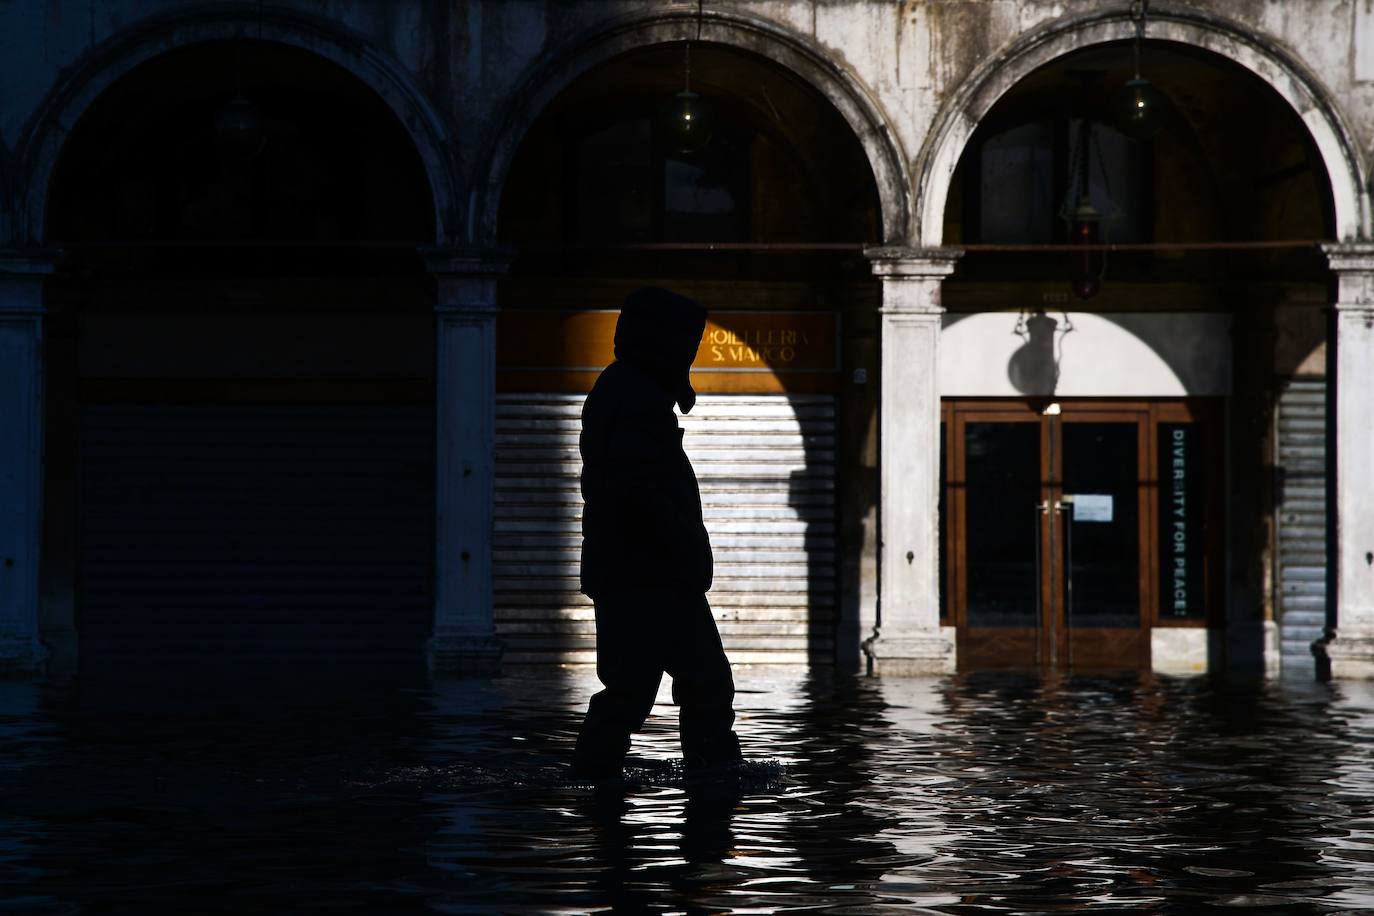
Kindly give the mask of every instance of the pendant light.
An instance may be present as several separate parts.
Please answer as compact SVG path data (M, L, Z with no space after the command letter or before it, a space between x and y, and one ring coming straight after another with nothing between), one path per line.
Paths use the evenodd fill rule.
M242 89L242 35L235 39L235 96L216 112L213 123L215 148L222 161L231 166L244 167L260 154L266 142L260 111L255 103L244 97ZM259 12L259 39L261 36L261 6Z
M1138 140L1148 140L1155 136L1161 128L1168 101L1167 97L1148 80L1141 76L1140 58L1148 11L1148 0L1133 0L1130 13L1136 32L1133 44L1134 75L1116 94L1113 103L1117 125L1121 131Z
M714 126L714 111L710 103L692 91L690 85L691 65L690 56L692 41L688 40L684 48L684 88L674 95L662 112L661 123L668 146L677 153L691 153L699 151L710 142ZM701 39L704 0L699 0L696 30L696 41Z
M1090 186L1090 165L1093 124L1086 114L1079 123L1071 155L1069 188L1060 211L1060 216L1068 225L1070 245L1095 246L1101 242L1102 215L1092 201ZM1072 254L1072 273L1071 288L1077 299L1088 300L1100 291L1105 265L1105 257L1101 251L1087 250Z
M251 162L262 150L264 143L260 113L255 103L236 93L235 97L228 102L217 112L214 123L215 141L218 152L227 163L241 165Z

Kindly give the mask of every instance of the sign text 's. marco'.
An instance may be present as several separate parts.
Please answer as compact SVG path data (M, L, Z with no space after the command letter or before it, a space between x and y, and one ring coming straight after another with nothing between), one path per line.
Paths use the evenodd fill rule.
M798 347L810 345L810 339L806 331L783 328L759 328L736 330L718 327L709 327L703 337L703 344L708 350L711 363L732 363L736 364L759 363L770 365L785 365L796 361Z

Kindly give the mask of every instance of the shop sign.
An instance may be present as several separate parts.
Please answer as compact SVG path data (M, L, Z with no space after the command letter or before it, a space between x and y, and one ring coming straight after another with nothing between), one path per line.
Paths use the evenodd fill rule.
M832 312L727 311L711 311L693 369L697 372L827 373L838 371L838 316ZM499 314L497 329L498 366L503 370L566 371L600 371L614 359L614 332L618 311L512 311Z
M1159 557L1161 608L1162 616L1176 618L1198 618L1205 614L1202 580L1203 550L1201 488L1201 461L1198 426L1191 423L1162 423L1159 427Z
M709 318L694 369L700 371L833 371L838 368L837 339L834 314L825 313L744 313L722 314Z

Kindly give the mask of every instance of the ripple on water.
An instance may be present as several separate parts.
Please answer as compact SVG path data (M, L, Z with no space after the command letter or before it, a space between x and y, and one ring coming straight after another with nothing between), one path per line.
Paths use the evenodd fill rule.
M738 729L752 761L731 780L694 781L681 768L674 711L665 688L619 784L590 787L570 780L566 763L593 678L575 669L478 681L367 687L293 705L289 689L202 705L196 692L122 694L119 686L10 688L0 696L0 898L7 913L296 911L325 907L384 913L441 913L638 911L892 913L1048 912L1067 909L1181 912L1223 907L1288 914L1368 911L1374 904L1374 694L1361 684L1324 687L1147 676L982 674L930 680L878 681L791 670L740 670Z

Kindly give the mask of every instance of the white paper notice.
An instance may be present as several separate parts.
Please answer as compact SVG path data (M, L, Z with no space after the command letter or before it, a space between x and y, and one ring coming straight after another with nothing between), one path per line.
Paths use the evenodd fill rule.
M1113 496L1109 494L1075 494L1073 505L1073 520L1081 522L1111 522L1113 518Z

